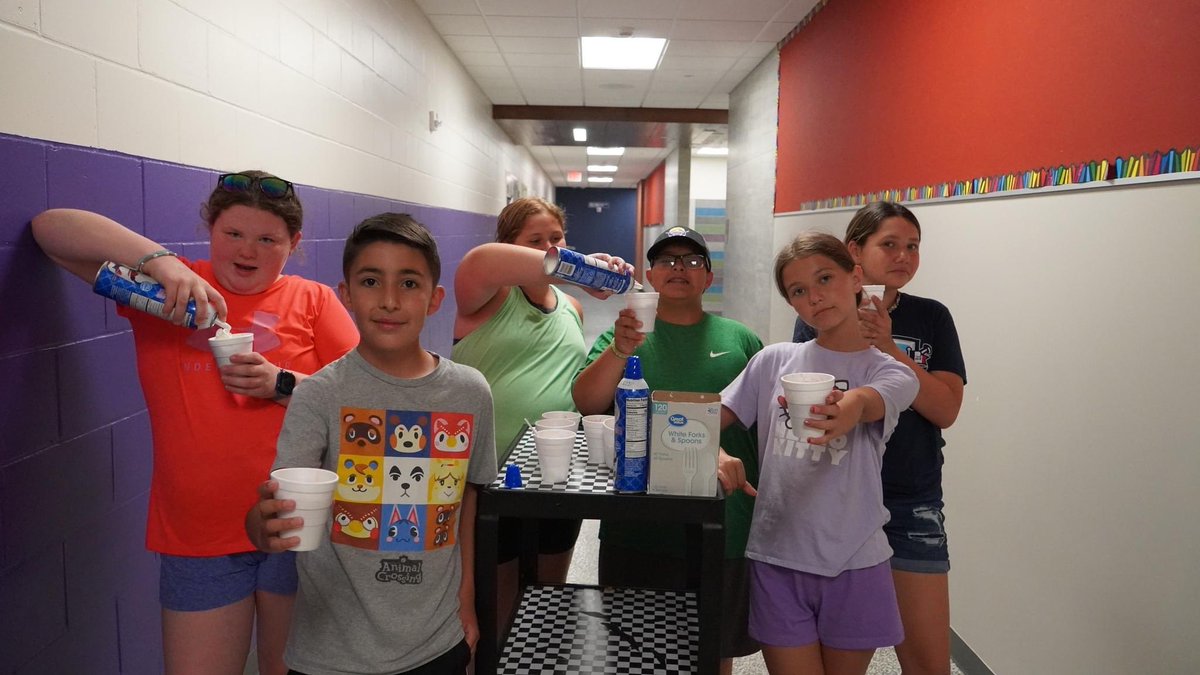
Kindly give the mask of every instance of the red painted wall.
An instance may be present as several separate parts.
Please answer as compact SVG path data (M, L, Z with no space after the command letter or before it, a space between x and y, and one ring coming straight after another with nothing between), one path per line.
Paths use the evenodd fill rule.
M665 219L665 178L666 164L664 160L643 182L641 196L642 202L640 210L641 220L639 224L643 227L662 224Z
M781 50L776 213L795 211L803 201L943 182L1172 148L1200 141L1200 0L1161 0L1142 4L1109 0L1016 0L994 3L941 0L832 0Z

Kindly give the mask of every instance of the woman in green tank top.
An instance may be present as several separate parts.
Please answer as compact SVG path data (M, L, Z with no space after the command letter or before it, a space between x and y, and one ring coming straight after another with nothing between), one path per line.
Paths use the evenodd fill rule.
M495 410L497 451L505 452L521 430L525 419L535 420L548 410L575 410L571 392L573 376L583 365L587 351L582 332L582 310L578 301L554 287L542 268L545 254L552 246L566 247L565 214L558 206L539 198L521 198L508 205L498 217L496 242L478 246L465 255L457 270L455 280L456 313L452 360L479 369L492 388ZM581 522L552 519L539 523L539 583L564 583ZM500 520L498 615L503 623L508 618L516 594L519 533L511 519ZM615 268L627 270L631 267L619 258L595 254Z

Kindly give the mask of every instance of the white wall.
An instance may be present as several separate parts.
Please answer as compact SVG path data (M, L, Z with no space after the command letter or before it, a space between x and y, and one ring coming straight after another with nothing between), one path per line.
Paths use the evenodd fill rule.
M727 210L729 222L726 250L725 315L746 325L765 339L769 329L768 305L778 297L773 289L772 272L774 251L772 233L774 201L779 59L778 51L772 51L730 94Z
M516 175L535 195L552 196L554 188L524 149L514 145L491 119L491 105L411 0L33 0L0 3L0 88L6 95L0 110L0 132L107 149L196 166L225 169L261 167L301 183L492 214L504 206L504 173ZM434 133L429 132L429 110L437 111L444 125Z
M725 200L727 193L727 160L723 157L714 157L691 155L691 173L690 196L692 201L699 200Z
M922 266L910 290L942 300L952 309L962 341L968 376L965 401L957 424L947 431L945 485L952 568L951 576L952 627L995 674L1103 675L1193 673L1197 670L1196 636L1200 634L1200 432L1194 408L1200 399L1200 326L1194 293L1200 286L1200 179L1131 186L913 206L923 228ZM779 217L774 228L774 248L810 225L841 234L853 211ZM794 314L777 296L769 302L772 340L788 339Z

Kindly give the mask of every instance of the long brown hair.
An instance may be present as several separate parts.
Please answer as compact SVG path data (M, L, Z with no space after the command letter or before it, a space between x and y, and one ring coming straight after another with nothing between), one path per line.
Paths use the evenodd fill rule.
M883 222L889 218L899 217L911 223L916 228L919 238L922 232L916 216L906 207L895 202L879 201L870 203L858 210L847 227L844 241L847 245L852 242L861 247L865 246L866 240L877 231Z
M495 241L501 243L512 243L516 240L524 226L525 222L529 217L543 213L549 214L557 220L565 233L565 213L562 208L546 200L536 197L524 197L516 200L506 206L498 217Z

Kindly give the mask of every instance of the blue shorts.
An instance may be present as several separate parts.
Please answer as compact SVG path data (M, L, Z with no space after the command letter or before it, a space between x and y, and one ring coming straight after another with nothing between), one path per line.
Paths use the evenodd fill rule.
M216 557L189 557L160 554L160 603L164 609L176 611L204 611L227 606L251 596L257 591L265 591L281 595L294 595L299 584L295 564L295 552L276 553L249 552Z
M891 573L887 561L867 568L844 571L835 577L826 577L750 560L750 605L749 634L764 646L801 647L818 642L823 646L846 650L871 650L900 644L904 635Z
M893 570L929 574L946 574L950 568L942 502L889 502L884 500L891 516L884 529L893 552L891 566Z

